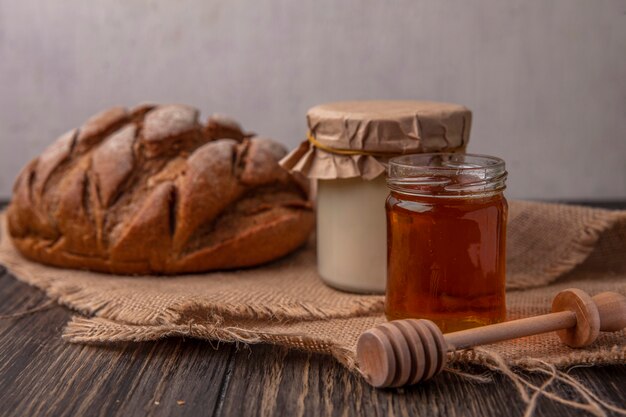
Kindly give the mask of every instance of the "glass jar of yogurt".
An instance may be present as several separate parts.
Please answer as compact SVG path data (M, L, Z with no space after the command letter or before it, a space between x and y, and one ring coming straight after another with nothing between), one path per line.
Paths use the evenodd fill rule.
M387 273L387 241L385 203L388 192L386 185L386 164L390 158L401 155L434 152L463 152L468 142L471 125L471 112L466 107L454 104L418 101L350 101L325 104L311 108L307 113L308 129L307 140L280 162L285 168L301 173L317 182L317 258L319 275L325 283L340 290L362 293L384 293Z

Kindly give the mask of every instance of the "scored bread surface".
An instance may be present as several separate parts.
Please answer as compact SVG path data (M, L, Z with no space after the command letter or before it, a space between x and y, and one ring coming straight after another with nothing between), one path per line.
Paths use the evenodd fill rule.
M132 110L116 107L93 116L81 128L72 130L63 135L23 169L15 183L12 201L7 214L9 232L16 247L27 258L54 266L85 269L118 274L171 274L253 266L281 257L304 243L313 228L314 218L305 183L295 178L277 164L287 151L277 142L244 133L235 121L214 116L204 125L198 122L198 110L184 105L142 105Z

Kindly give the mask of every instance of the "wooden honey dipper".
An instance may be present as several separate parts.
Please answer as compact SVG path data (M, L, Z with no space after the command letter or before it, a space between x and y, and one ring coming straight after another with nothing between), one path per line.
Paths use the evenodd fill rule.
M571 347L582 347L593 343L601 331L618 331L626 327L626 296L613 292L605 292L592 297L580 289L568 289L558 293L552 302L552 313L445 334L431 321L412 319L397 320L384 323L362 333L357 341L357 359L359 367L366 380L375 387L396 387L413 384L429 379L441 371L446 361L446 353L461 349L532 335L556 331L562 342Z

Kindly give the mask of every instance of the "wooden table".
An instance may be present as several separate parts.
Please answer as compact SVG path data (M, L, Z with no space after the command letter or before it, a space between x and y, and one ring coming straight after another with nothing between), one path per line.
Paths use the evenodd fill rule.
M59 334L73 312L56 304L45 311L17 318L0 319L0 416L229 416L233 415L340 416L418 415L449 416L522 416L525 406L511 382L499 374L493 375L493 383L479 384L445 373L428 383L400 390L375 390L328 357L262 345L247 347L222 344L218 346L199 340L171 339L150 343L130 343L99 347L69 344L62 341ZM573 369L570 373L603 398L622 407L626 407L626 365ZM0 273L0 316L43 305L47 301L44 293L17 281L2 269ZM578 411L542 398L538 402L537 416L585 415ZM574 398L571 391L561 389L564 394ZM538 383L543 377L529 375ZM612 207L626 207L620 203Z

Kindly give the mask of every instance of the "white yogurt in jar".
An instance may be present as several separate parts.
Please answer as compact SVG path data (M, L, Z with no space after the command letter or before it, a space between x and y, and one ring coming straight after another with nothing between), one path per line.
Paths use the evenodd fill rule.
M362 293L381 293L385 292L387 249L385 203L388 192L384 174L370 181L361 178L318 180L317 201L317 245L318 271L324 282L333 287L343 290Z

